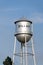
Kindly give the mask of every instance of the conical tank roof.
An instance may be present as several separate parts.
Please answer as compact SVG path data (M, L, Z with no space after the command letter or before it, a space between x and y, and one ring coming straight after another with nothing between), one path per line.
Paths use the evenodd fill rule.
M32 25L32 21L31 21L24 17L22 17L18 20L17 20L14 22L15 24L22 21L22 22L25 21L30 22Z

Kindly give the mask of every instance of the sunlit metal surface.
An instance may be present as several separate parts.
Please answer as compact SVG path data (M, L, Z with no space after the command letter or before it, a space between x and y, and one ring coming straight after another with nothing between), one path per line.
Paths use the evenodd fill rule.
M24 21L26 22L22 21L17 23L16 24L16 31L15 29L16 33L16 34L21 33L31 33L31 24L32 23L28 22Z
M31 24L28 20L28 23L25 19L25 21L23 20L21 21L19 23L19 21L15 24L16 28L15 33L17 34L15 34L18 41L24 43L25 43L25 34L26 36L26 41L27 43L30 39L32 35L31 30Z

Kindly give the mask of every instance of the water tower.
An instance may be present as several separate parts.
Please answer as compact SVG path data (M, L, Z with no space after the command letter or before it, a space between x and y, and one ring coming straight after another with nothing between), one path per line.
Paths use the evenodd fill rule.
M14 45L13 58L13 64L15 64L15 58L16 56L20 56L20 59L22 59L18 61L20 61L20 65L28 65L28 55L31 55L33 57L34 65L36 65L35 56L34 50L33 39L33 26L32 22L24 18L22 19L20 19L14 22L15 26L15 32L14 36L15 40ZM20 49L21 49L20 53L16 53L16 41L18 41L20 43L21 47ZM28 46L29 48L31 47L27 45L30 44L29 41L31 41L31 45L32 52L28 52ZM18 44L18 43L17 42L17 44ZM17 57L17 59L18 59L18 58Z

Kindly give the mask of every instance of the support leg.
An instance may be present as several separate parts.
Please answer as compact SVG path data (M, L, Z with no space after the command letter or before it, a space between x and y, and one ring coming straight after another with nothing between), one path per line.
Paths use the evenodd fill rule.
M34 55L33 54L34 65L36 65L35 55L34 48L33 36L32 36L31 40L32 46L32 52ZM32 25L32 34L33 32L33 23Z
M25 62L24 55L25 57L24 52L24 45L23 47L23 65L25 65Z
M28 65L27 54L27 48L26 39L26 35L25 38L25 49L26 53L25 51L26 55L26 65Z
M36 65L35 54L34 49L33 38L32 36L31 40L32 46L32 52L34 55L33 54L34 65Z
M23 54L22 43L21 44L21 58L20 56L21 60L21 64L19 65L23 65Z
M15 57L14 53L15 55L16 45L16 36L15 38L14 45L13 56L13 65L14 65L14 62Z

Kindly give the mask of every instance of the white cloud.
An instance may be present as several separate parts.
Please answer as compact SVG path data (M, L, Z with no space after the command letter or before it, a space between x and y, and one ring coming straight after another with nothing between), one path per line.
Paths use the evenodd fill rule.
M31 14L31 11L30 13L30 17L31 15L30 20L32 20L33 23L43 23L43 13L40 13L36 12ZM0 11L8 12L9 10L9 12L12 11L19 11L17 10L22 11L23 9L23 13L25 9L26 10L28 11L28 9L20 8L21 7L17 8L10 8L0 9ZM29 15L26 16L29 17Z
M32 23L43 23L43 13L33 13L33 14L30 19L34 22Z

